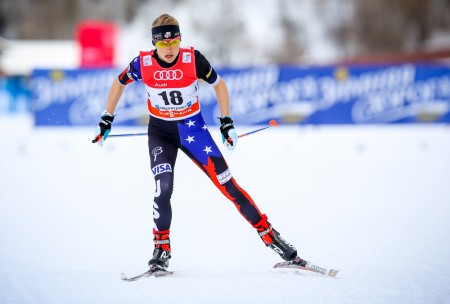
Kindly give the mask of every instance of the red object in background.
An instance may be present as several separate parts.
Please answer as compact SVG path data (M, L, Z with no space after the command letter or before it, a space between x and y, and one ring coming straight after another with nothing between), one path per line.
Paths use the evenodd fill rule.
M117 37L117 26L112 22L96 20L84 20L79 23L76 28L76 38L80 46L80 67L85 68L114 67L115 52Z

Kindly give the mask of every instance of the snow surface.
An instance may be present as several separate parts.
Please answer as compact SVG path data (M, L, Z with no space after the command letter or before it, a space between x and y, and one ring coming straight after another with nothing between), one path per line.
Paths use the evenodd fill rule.
M283 236L297 247L301 256L323 267L339 268L341 272L335 280L300 271L271 269L272 265L281 259L265 247L253 229L186 156L180 154L176 169L175 191L173 197L172 253L171 268L176 273L170 277L144 279L131 283L120 281L120 272L132 275L144 272L152 251L152 202L154 183L150 169L145 137L110 138L102 149L90 143L94 128L46 128L34 129L29 118L0 117L0 303L254 303L450 303L450 193L450 128L442 125L418 126L278 127L243 138L234 152L224 151L235 178L252 196ZM237 126L239 134L253 127ZM116 133L131 130L115 128ZM212 133L218 138L219 132L213 128Z

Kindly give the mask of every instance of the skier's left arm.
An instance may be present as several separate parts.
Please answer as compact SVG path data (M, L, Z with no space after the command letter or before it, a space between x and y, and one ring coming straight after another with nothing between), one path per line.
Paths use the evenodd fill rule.
M236 147L238 139L237 133L234 128L233 121L230 116L230 103L229 92L226 83L221 77L218 82L214 87L214 89L219 107L221 115L221 117L219 118L221 126L220 125L220 130L222 134L222 140L225 146L228 150L232 150Z
M213 86L215 92L221 115L219 119L221 124L220 129L222 135L222 139L224 144L228 150L233 150L236 146L238 137L233 125L233 121L230 116L230 100L228 87L223 79L217 74L208 61L199 51L195 50L197 77L205 81Z

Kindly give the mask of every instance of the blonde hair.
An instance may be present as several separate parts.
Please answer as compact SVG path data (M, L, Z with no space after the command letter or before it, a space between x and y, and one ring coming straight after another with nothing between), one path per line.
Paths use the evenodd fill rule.
M168 14L162 14L162 15L155 19L152 24L152 29L159 26L168 25L174 25L179 26L178 20Z

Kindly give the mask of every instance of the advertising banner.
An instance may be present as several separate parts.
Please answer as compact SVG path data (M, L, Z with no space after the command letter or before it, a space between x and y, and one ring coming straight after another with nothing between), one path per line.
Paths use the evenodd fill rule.
M226 68L218 69L218 73L224 78L230 91L232 117L236 124L248 125L265 123L274 118L281 124L379 124L402 123L450 123L450 68L445 66L404 64L404 65L307 67L291 66L267 66L243 68ZM36 125L97 125L99 115L103 111L110 84L115 81L120 71L113 69L79 70L61 71L35 70L30 81L34 98L33 107L36 118ZM145 89L142 83L133 83L128 85L118 108L115 123L127 125L145 124L148 120L147 103ZM220 115L212 86L201 82L199 96L203 115L207 124L217 124Z
M78 70L35 70L32 75L30 84L33 98L33 111L35 115L35 125L40 126L82 126L97 125L100 116L104 109L109 88L113 81L117 81L120 71L113 69L82 69ZM142 83L137 82L128 85L116 110L118 114L113 123L123 125L139 125L143 118L147 122L148 118L145 89Z

